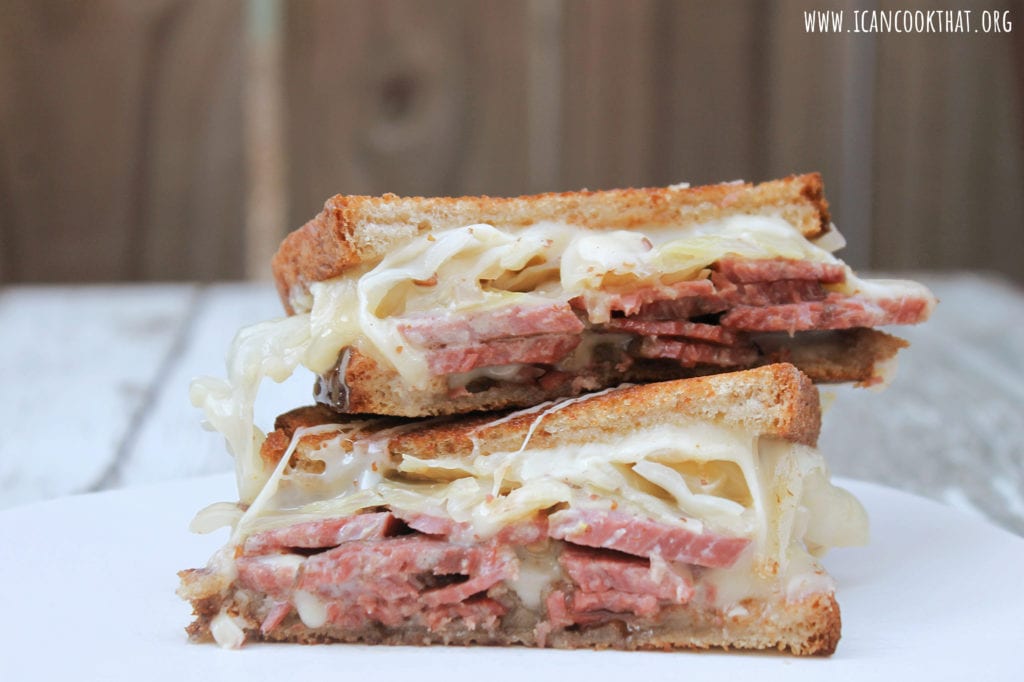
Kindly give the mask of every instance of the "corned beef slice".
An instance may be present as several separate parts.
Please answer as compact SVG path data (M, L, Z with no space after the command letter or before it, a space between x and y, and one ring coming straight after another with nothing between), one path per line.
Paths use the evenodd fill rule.
M657 555L666 560L708 567L730 567L749 543L749 539L723 536L709 531L697 533L682 527L671 526L617 511L567 509L556 513L549 518L549 532L552 537L580 545L614 550L637 556L650 557Z
M715 270L732 281L741 283L760 282L768 282L780 280L813 280L828 283L840 283L845 281L845 269L841 264L815 263L806 261L785 259L756 259L722 258L715 265Z
M473 344L494 339L539 334L578 333L585 328L579 318L567 304L557 303L548 306L528 306L514 305L492 311L442 317L434 314L421 314L407 317L398 329L409 341L425 347Z
M428 369L435 375L467 372L476 368L518 363L554 364L563 359L580 344L581 339L578 334L538 334L533 336L493 339L484 342L462 345L447 346L430 350L427 359Z
M737 335L733 332L719 325L696 323L683 320L655 319L651 320L631 318L615 318L605 325L606 329L613 331L620 331L632 333L642 336L670 336L709 341L726 345L736 343Z
M757 363L762 353L749 339L748 333L834 330L919 322L929 303L920 297L875 298L829 293L824 285L844 282L846 274L844 265L795 260L724 258L714 264L709 278L618 292L589 293L566 302L528 306L517 305L464 315L413 314L403 319L398 328L407 341L425 348L429 371L435 375L464 373L479 368L514 364L557 365L579 346L581 332L628 334L636 337L628 349L615 351L624 357L673 360L684 366L746 367ZM537 377L527 374L505 377L510 381L534 381Z
M676 603L686 603L694 594L692 578L677 566L671 566L663 562L654 566L649 560L617 553L575 546L567 543L559 558L560 565L580 590L593 593L603 593L614 591L636 594L649 594L660 600Z
M309 549L335 547L345 542L382 537L392 534L395 529L395 517L387 512L381 512L302 523L255 534L246 539L243 548L243 555L266 554L278 549L301 548Z
M555 513L550 521L544 513L509 526L487 541L473 542L467 525L423 514L376 512L300 524L253 535L245 544L245 553L237 559L239 584L267 595L272 601L260 629L268 633L283 624L296 606L296 592L310 594L323 604L328 622L348 628L418 625L433 629L460 618L467 627L494 628L508 611L507 592L492 594L491 590L517 578L521 569L515 547L533 546L549 537L567 540L544 551L555 551L565 579L546 596L547 620L554 627L602 622L616 614L654 618L665 606L687 604L696 592L688 563L709 566L729 566L750 541L707 533L699 534L618 512L567 511Z
M674 339L655 336L644 336L634 351L641 358L668 358L676 360L684 367L690 367L701 364L727 367L737 365L745 365L755 362L759 356L759 351L748 342L734 346L723 346L699 342L691 342L684 339Z
M920 319L927 307L927 301L917 298L868 299L831 294L825 300L763 307L738 306L725 313L720 321L723 326L733 329L755 331L799 331L841 329L879 326L891 324L911 324Z

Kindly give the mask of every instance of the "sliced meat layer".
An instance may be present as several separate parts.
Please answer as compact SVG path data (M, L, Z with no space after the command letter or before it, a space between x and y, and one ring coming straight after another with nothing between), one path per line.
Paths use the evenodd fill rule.
M545 514L536 514L532 518L528 518L515 523L504 528L495 536L494 541L501 545L519 546L530 545L545 540L548 536L548 521Z
M686 320L693 317L723 312L735 305L767 305L817 300L826 297L822 283L840 283L846 280L845 265L782 259L757 259L725 258L716 263L710 279L701 279L668 285L644 287L631 292L605 292L588 294L570 301L574 306L586 309L592 323L609 323L611 312L620 312L628 318L647 320Z
M603 326L607 331L619 331L631 333L643 336L667 336L703 340L728 345L736 342L738 335L719 325L704 324L682 320L652 320L629 318L613 318Z
M566 544L559 558L560 565L579 589L585 592L603 594L614 591L638 595L650 595L657 599L673 603L685 603L691 599L694 593L692 577L683 568L637 557L600 550L578 547Z
M660 602L655 596L648 594L636 594L612 590L600 592L591 592L579 591L571 594L571 610L574 616L574 622L580 624L603 618L599 612L630 613L643 617L654 617L660 610Z
M247 588L265 593L277 599L287 599L291 594L304 560L300 555L279 555L245 556L236 559L236 565L240 584Z
M312 600L330 622L347 627L358 628L378 623L392 627L411 622L437 628L456 618L462 618L468 627L495 622L507 610L501 604L485 596L488 589L516 575L518 564L514 551L495 542L461 546L421 534L348 542L308 558L298 554L279 554L239 557L236 562L241 586L266 594L276 601L262 626L272 629L284 621L293 606L301 612Z
M472 595L486 590L513 574L515 563L514 553L491 544L466 546L417 535L347 544L309 558L305 563L297 587L326 599L353 598L363 602L370 600L384 608L391 602L411 600L421 601L428 606L462 601ZM466 576L462 581L435 587L433 578L439 576Z
M443 537L460 544L466 544L479 541L470 523L457 522L447 518L425 514L393 510L394 514L411 528L426 535ZM504 527L493 539L494 543L513 547L532 544L547 538L547 517L541 514L536 515Z
M446 604L423 611L419 617L429 630L440 631L454 621L459 621L463 627L469 630L492 630L498 627L499 619L507 613L507 609L496 600L484 597L476 597L466 601L452 604ZM329 614L339 609L336 605L332 605Z
M466 372L481 367L522 363L554 364L563 359L579 345L581 338L579 334L543 334L523 337L494 339L487 342L449 346L430 350L427 355L428 370L435 375L442 375Z
M553 514L549 519L549 533L551 537L584 546L609 549L649 558L656 555L667 561L684 563L708 567L730 567L750 542L748 538L724 536L707 530L697 533L683 527L672 526L618 511L568 509Z
M734 366L744 366L757 362L760 352L749 342L732 346L725 346L707 343L654 336L645 336L633 351L639 357L653 359L668 359L677 360L682 367L692 367L700 364L725 367Z
M715 314L725 311L729 306L725 300L716 294L699 296L673 300L666 300L656 301L643 305L637 313L629 318L636 320L676 320Z
M296 587L327 603L330 620L346 626L376 622L389 626L398 626L410 620L441 623L458 616L461 603L514 575L516 563L514 552L491 545L461 546L422 536L407 536L390 539L347 544L307 559ZM483 609L488 613L494 613L494 605L488 601Z
M712 296L714 292L714 286L708 278L655 286L643 286L627 292L588 292L571 300L570 305L585 310L591 323L603 323L609 321L612 312L619 312L629 317L641 311L644 306L656 302Z
M714 269L731 281L744 283L759 282L769 282L781 280L812 280L827 283L840 283L846 280L846 267L838 263L817 263L808 261L778 258L768 259L723 258L715 263Z
M719 297L725 305L724 309L739 305L762 306L822 300L828 295L821 282L811 280L780 280L771 282L737 283L721 278L717 273L714 277Z
M254 555L265 554L281 549L310 549L331 548L346 542L384 537L392 533L396 528L396 521L393 515L387 512L354 515L296 524L288 527L260 532L247 538L243 546L243 555Z
M271 553L240 555L236 560L239 586L267 596L260 627L264 635L289 626L297 616L309 629L326 625L355 630L379 627L420 627L437 632L455 622L457 627L487 631L498 627L514 605L507 600L522 570L517 547L532 546L531 552L555 551L561 572L543 599L548 615L539 614L536 635L540 644L554 629L574 625L590 626L627 618L657 619L665 608L689 603L696 596L694 578L687 564L720 567L730 566L749 541L690 531L621 512L568 510L548 516L540 512L510 525L484 543L473 538L466 524L425 514L385 511L330 520L262 533L253 546ZM332 548L313 546L317 537L334 544L346 532L377 527L379 535L343 541ZM309 554L301 549L323 549ZM554 544L548 537L566 540Z
M513 305L488 311L456 315L423 314L407 317L397 328L409 342L426 347L475 344L493 339L548 334L574 334L583 331L584 325L567 303L555 303L550 305L536 306Z
M719 323L725 327L737 330L766 332L779 331L795 332L800 331L847 329L857 327L871 327L895 324L914 324L926 318L931 302L921 297L871 298L863 296L846 296L832 293L825 300L763 307L737 306L723 315Z
M412 529L427 535L445 537L455 534L461 535L469 532L471 528L469 524L456 522L447 518L427 514L406 512L395 510L394 514Z

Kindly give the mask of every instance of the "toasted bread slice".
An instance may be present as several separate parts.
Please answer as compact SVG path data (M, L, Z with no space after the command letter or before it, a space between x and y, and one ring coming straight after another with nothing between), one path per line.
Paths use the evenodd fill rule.
M196 619L188 629L192 639L239 647L244 641L359 642L378 644L475 644L634 649L775 648L802 655L832 653L840 636L840 616L833 584L811 555L828 547L859 542L866 522L857 502L828 483L826 466L815 449L821 419L816 387L792 365L778 364L741 372L620 388L511 413L416 421L345 417L318 405L282 414L260 453L267 471L275 472L237 523L231 544L205 569L182 571L181 596L193 603ZM797 522L803 508L816 519L814 531Z
M553 193L512 198L476 197L446 198L400 197L389 193L381 197L337 195L327 200L321 213L301 228L288 235L273 258L272 267L279 294L288 313L294 312L291 301L307 292L309 284L334 278L351 268L380 260L385 254L419 234L483 223L508 230L545 221L561 221L585 228L612 230L666 224L685 227L734 215L768 213L779 214L812 240L830 229L830 217L821 176L817 172L756 184L738 182L696 187L677 187Z
M470 457L519 448L532 425L540 425L530 436L531 447L547 448L570 444L607 441L626 426L637 429L682 420L699 420L811 446L816 445L820 429L820 409L817 389L808 377L791 364L781 363L744 371L631 386L502 415L474 414L460 418L413 421L381 417L368 423L360 432L371 438L381 432L392 434L378 446L397 453L415 453L418 458L426 459ZM268 469L276 465L299 429L350 422L354 418L319 405L297 408L278 417L260 452ZM301 436L294 454L296 464L308 458L333 434L314 434ZM547 413L553 405L559 409Z
M309 321L302 361L318 375L317 400L340 412L416 417L528 406L555 397L576 395L625 382L663 381L754 367L779 361L791 361L817 381L877 384L903 342L874 329L892 324L916 324L928 318L935 301L930 291L915 282L862 280L832 253L843 241L832 227L820 175L806 174L763 183L575 192L511 198L332 197L318 217L285 239L273 262L278 289L287 311Z

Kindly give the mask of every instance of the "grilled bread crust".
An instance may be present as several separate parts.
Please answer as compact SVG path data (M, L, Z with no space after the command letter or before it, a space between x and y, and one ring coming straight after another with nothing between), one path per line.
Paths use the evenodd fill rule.
M822 180L817 172L760 183L727 183L690 188L676 187L552 193L511 198L475 197L445 198L401 197L389 193L380 197L337 195L327 200L323 210L313 219L286 237L271 262L279 295L288 313L293 314L292 298L307 292L309 284L338 277L351 267L377 262L386 253L421 233L484 223L507 229L527 226L542 221L560 221L591 229L630 229L650 225L674 224L685 226L735 215L769 213L780 216L799 228L804 235L811 239L830 229L830 217Z
M626 429L644 428L681 421L695 420L739 428L761 436L771 436L806 445L815 445L820 431L820 409L818 391L809 378L792 365L780 363L751 370L620 388L584 397L552 411L548 405L510 415L470 415L462 418L430 420L398 430L388 440L386 447L390 452L412 454L419 458L464 457L520 449L528 433L530 446L541 449L584 442L611 442ZM330 423L342 423L354 419L321 406L297 408L279 417L260 454L268 464L276 464L287 448L296 429ZM296 462L333 434L303 437L296 449ZM363 431L370 437L377 431L408 422L385 417Z

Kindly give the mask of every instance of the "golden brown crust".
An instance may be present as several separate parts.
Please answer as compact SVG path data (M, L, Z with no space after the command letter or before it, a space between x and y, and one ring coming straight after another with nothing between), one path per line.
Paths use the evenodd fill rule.
M547 414L531 436L530 445L541 449L569 443L594 442L613 442L624 426L637 429L681 421L702 420L815 446L820 428L820 410L817 390L808 378L791 365L777 364L745 371L627 387L600 394L591 394ZM532 410L498 423L490 420L483 424L455 421L406 432L392 439L388 447L394 452L408 452L425 459L444 456L469 456L477 445L480 453L518 449L529 430L543 410Z
M519 449L534 423L535 430L530 436L530 446L540 449L581 442L611 442L627 428L637 429L695 419L815 446L820 428L819 394L810 379L790 364L776 364L745 371L620 388L601 394L592 394L551 411L550 405L507 416L473 415L460 419L438 419L412 424L389 437L387 447L390 452L415 454L417 458L460 457ZM267 437L261 454L268 463L277 463L287 448L295 428L349 420L322 407L304 407L287 413L278 419L278 428ZM296 451L299 458L327 435L304 437ZM403 422L383 418L366 431L371 434Z
M646 225L673 224L684 225L734 215L770 211L779 213L811 239L830 229L830 218L822 180L817 172L757 184L727 183L691 188L655 188L553 193L511 198L475 197L445 198L399 197L390 193L379 197L337 195L327 200L321 213L296 231L288 235L273 258L272 267L279 295L289 313L293 312L290 301L293 291L305 291L310 283L330 279L359 264L375 262L394 247L423 232L486 222L497 227L515 228L546 220L561 221L592 229L631 229Z
M361 416L342 415L324 405L314 405L296 408L280 415L275 419L274 430L268 433L260 450L260 456L271 468L276 465L287 450L297 429L313 427L328 424L343 424L357 420L365 423L360 433L367 435L408 422L406 419L389 417L367 419ZM292 458L294 465L302 462L306 454L317 449L321 443L335 438L337 433L306 434L297 446Z
M709 367L686 368L669 361L636 363L622 372L609 365L583 380L559 382L543 387L535 383L527 384L500 383L479 392L450 395L445 377L436 377L424 388L416 388L404 382L394 369L380 365L374 359L355 350L350 350L344 380L348 388L346 412L361 414L389 414L409 417L442 415L531 406L545 401L620 384L666 381L720 372L727 368ZM907 342L877 330L859 328L816 333L801 333L797 340L785 334L761 335L757 341L766 351L759 364L787 362L795 365L817 383L855 382L861 385L876 383L886 362L890 361Z

